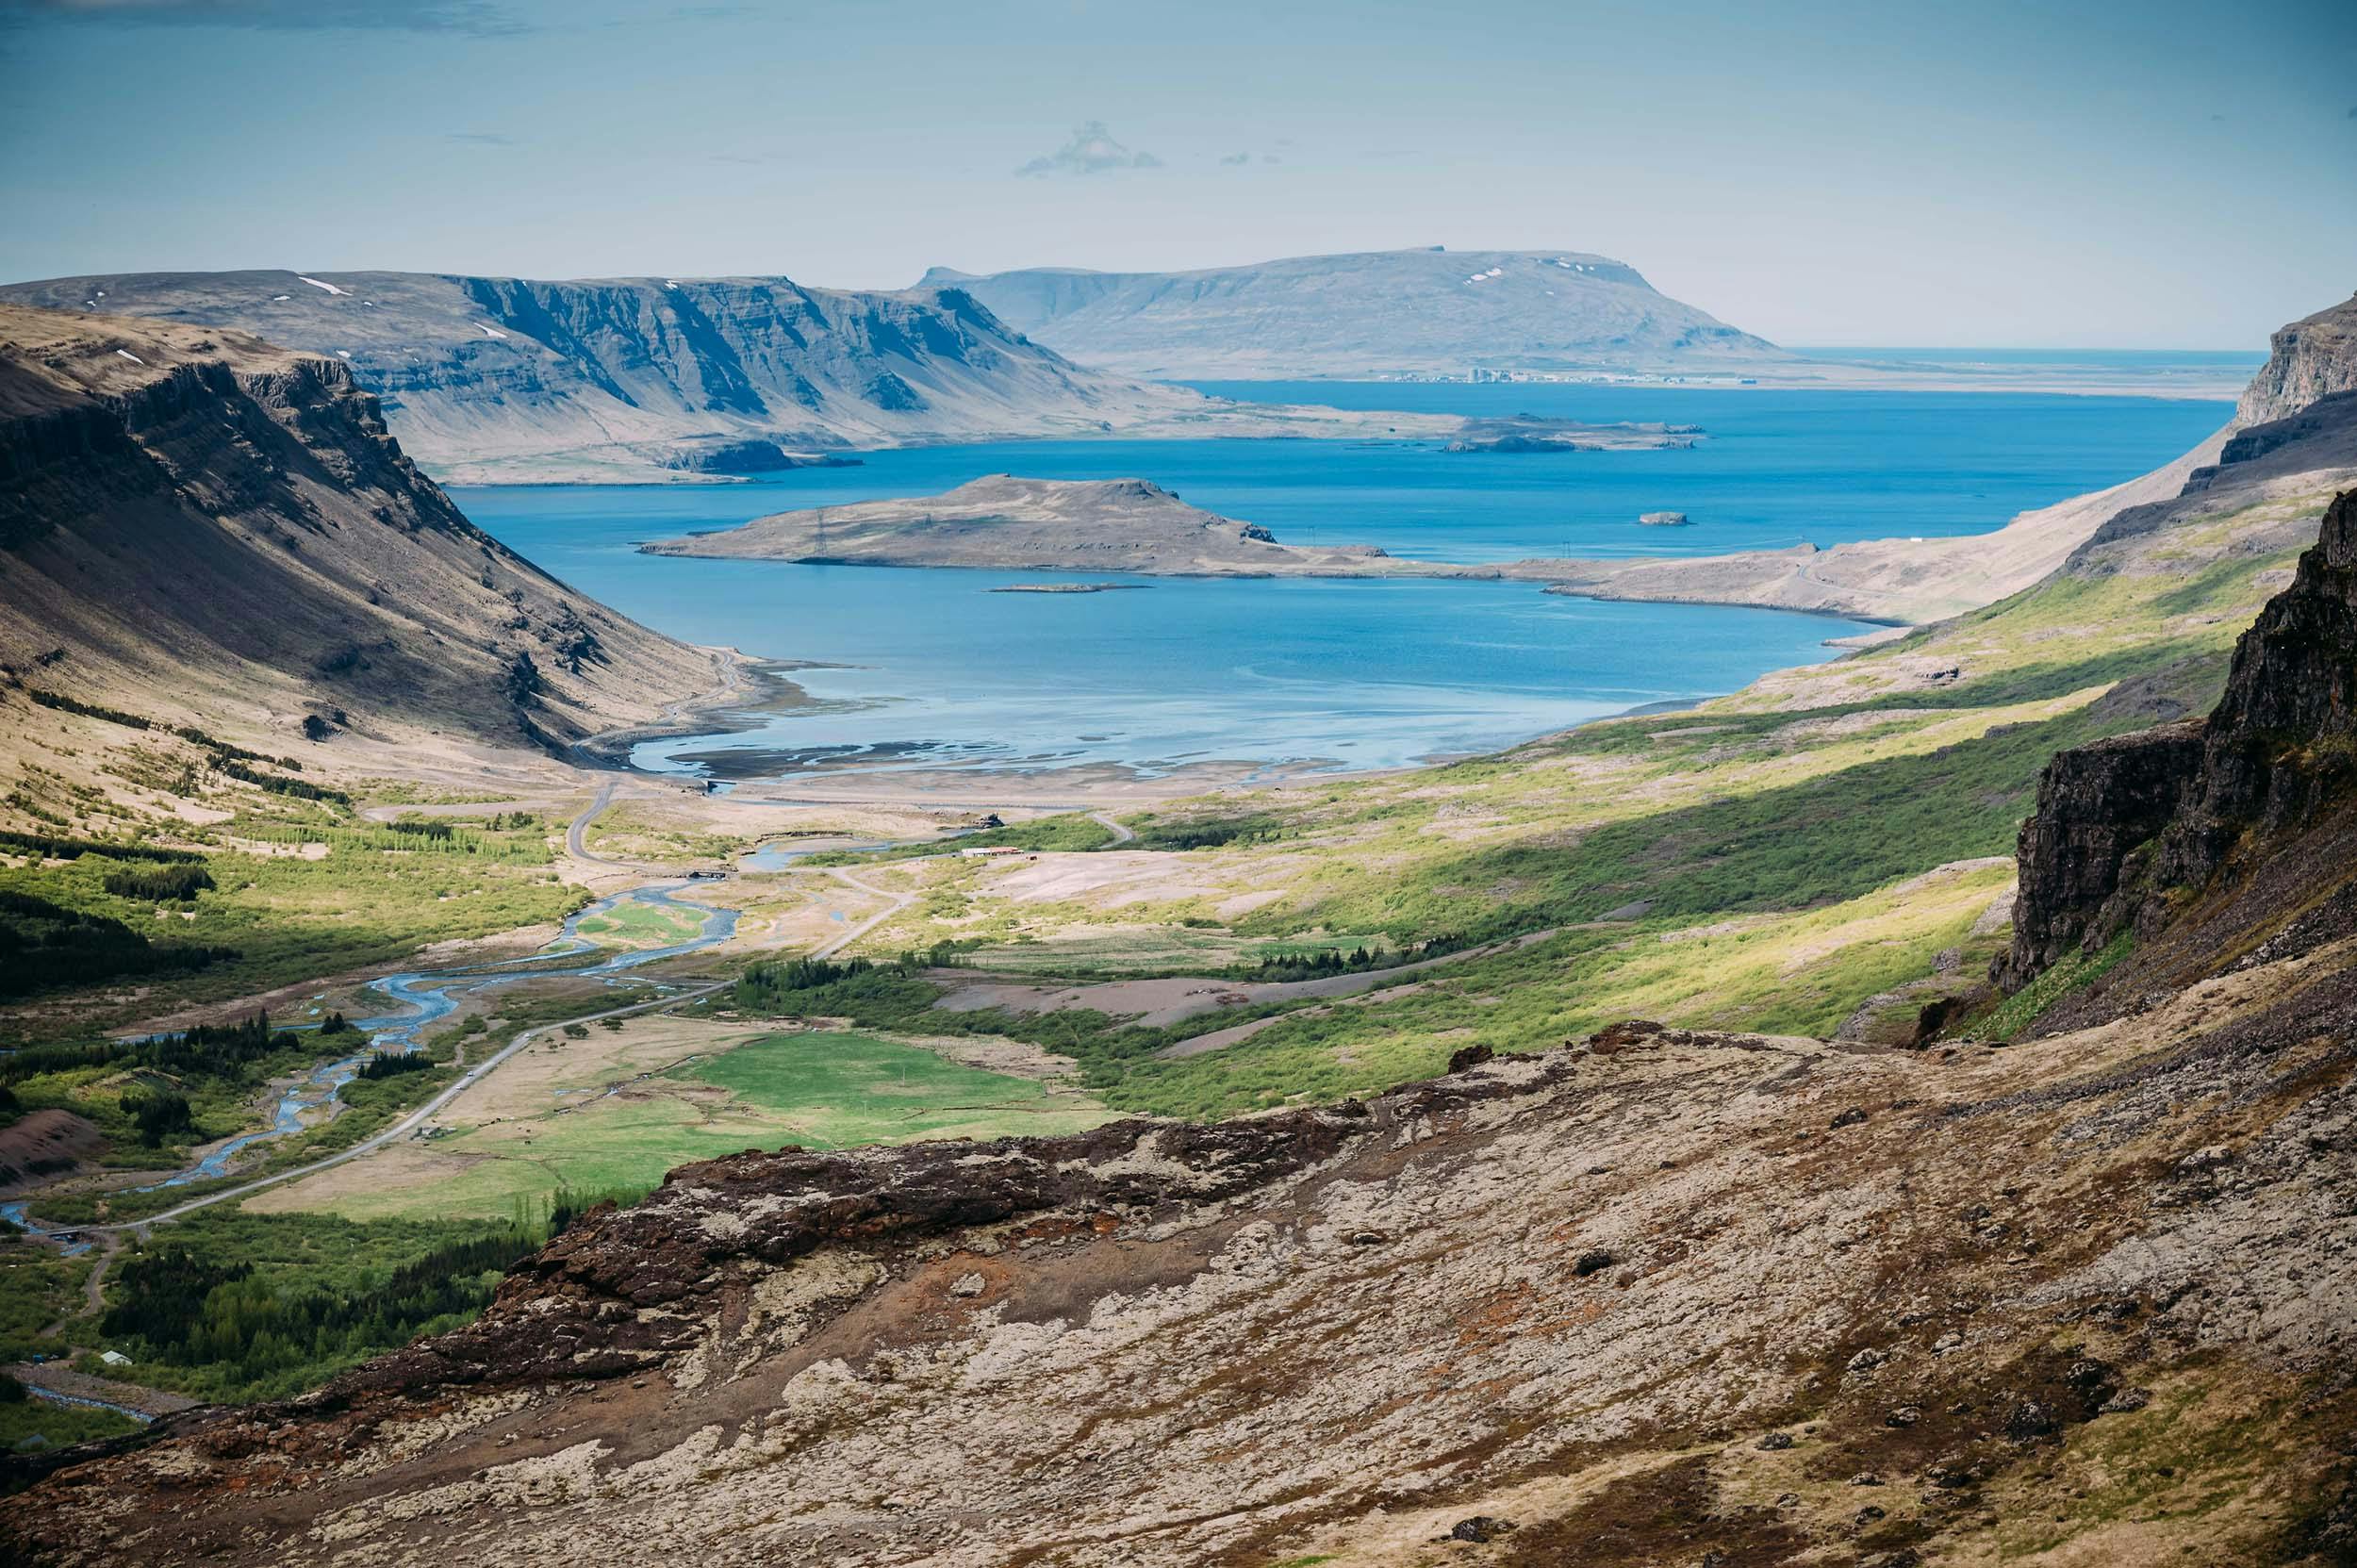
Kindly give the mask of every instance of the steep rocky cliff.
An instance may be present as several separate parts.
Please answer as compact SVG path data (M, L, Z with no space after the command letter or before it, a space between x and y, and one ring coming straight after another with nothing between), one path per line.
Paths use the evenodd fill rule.
M2288 325L2272 335L2270 357L2244 394L2238 409L2238 421L2247 425L2281 419L2326 397L2357 390L2357 296Z
M0 307L0 657L19 704L35 691L283 745L311 734L394 740L436 728L501 744L547 746L638 720L718 684L715 655L659 635L566 588L473 526L388 437L376 404L341 362L303 356L225 331Z
M0 302L233 328L348 364L359 386L378 394L393 433L442 480L659 478L676 453L719 442L766 437L800 452L931 440L1090 433L1203 409L1195 394L1081 370L1005 328L969 295L955 289L900 295L808 289L783 278L552 282L419 273L243 272L63 278L0 289Z
M2342 494L2326 513L2316 543L2300 557L2294 579L2238 640L2224 696L2210 717L2057 755L2041 783L2037 811L2021 831L2015 946L1999 966L1999 979L2017 988L2073 951L2093 951L2127 930L2152 943L2130 969L2148 976L2167 968L2175 984L2188 966L2254 949L2297 925L2304 946L2345 933L2356 865L2347 855L2357 831L2357 490ZM2113 980L2104 989L2115 1006L2136 986ZM2082 998L2071 1016L2095 1004Z

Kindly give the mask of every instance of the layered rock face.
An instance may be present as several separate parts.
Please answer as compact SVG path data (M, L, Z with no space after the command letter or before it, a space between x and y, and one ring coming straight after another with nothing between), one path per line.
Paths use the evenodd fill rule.
M566 588L473 526L390 438L375 403L341 362L293 355L235 333L0 307L0 660L23 684L153 717L196 717L226 734L299 735L307 718L339 730L447 726L485 738L546 745L653 717L668 703L717 685L714 655L661 636Z
M250 272L68 278L0 289L0 300L41 307L236 328L348 364L360 386L378 394L394 433L442 480L654 478L682 450L763 437L800 452L927 440L1088 433L1205 406L1195 394L1081 370L1007 329L967 293L952 289L910 295L807 289L783 278L553 282L417 273Z
M2338 497L2326 513L2316 544L2300 557L2293 583L2273 600L2237 643L2225 693L2210 717L2060 753L2042 778L2037 812L2022 829L2019 855L2021 881L2014 947L1998 966L1999 981L2016 989L2073 950L2093 950L2131 926L2151 933L2222 878L2254 886L2306 838L2357 803L2357 490ZM2323 895L2332 883L2319 879L2311 891Z
M1998 978L2014 989L2085 944L2098 946L2122 924L2117 914L2104 914L2124 883L2135 889L2139 866L2149 861L2151 841L2175 818L2201 755L2203 721L2194 720L2103 741L2054 756L2042 776L2036 813L2023 824L2018 853L2019 894L2014 911L2015 939Z
M2357 793L2357 490L2341 495L2327 513L2316 545L2301 557L2294 583L2268 604L2238 642L2225 694L2206 727L2201 756L2184 801L2160 845L2154 869L2164 885L2199 885L2217 872L2246 833L2263 843L2295 834Z
M2282 419L2327 397L2357 390L2357 297L2281 328L2272 338L2270 357L2244 394L2238 408L2238 421L2248 425Z

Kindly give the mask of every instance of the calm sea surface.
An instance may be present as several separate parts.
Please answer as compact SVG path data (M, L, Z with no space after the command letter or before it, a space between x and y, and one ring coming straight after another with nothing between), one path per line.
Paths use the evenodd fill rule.
M1207 391L1359 407L1699 423L1710 437L1694 452L1554 454L1447 454L1432 443L1286 441L1027 441L874 453L857 469L810 470L727 487L465 487L453 493L476 522L572 585L675 636L819 666L795 675L822 703L743 734L650 743L641 764L748 777L817 768L1053 767L1113 763L1150 773L1205 760L1384 767L1505 744L1639 704L1694 700L1733 689L1765 670L1830 656L1822 641L1861 628L1830 619L1718 607L1603 604L1494 583L1142 580L1140 590L1048 596L988 591L1056 574L816 566L639 556L635 543L801 506L933 492L994 471L1056 478L1147 477L1212 510L1268 525L1287 542L1373 543L1400 555L1485 562L1539 554L1711 553L1795 543L1986 531L2019 511L2133 476L2180 454L2226 419L2227 404L2173 400L1982 394L1839 393L1417 384L1206 386ZM1696 526L1670 533L1633 526L1640 511L1685 510Z

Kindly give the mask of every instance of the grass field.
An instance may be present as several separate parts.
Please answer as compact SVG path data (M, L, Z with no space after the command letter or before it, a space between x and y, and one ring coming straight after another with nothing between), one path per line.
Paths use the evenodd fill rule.
M670 945L692 939L701 933L705 916L699 912L627 900L608 911L581 919L572 929L604 946L638 949Z
M397 963L431 943L479 937L559 920L587 900L585 892L557 880L542 826L501 832L464 824L441 840L400 834L386 826L354 823L315 803L294 802L267 817L255 813L175 836L203 849L213 887L184 902L169 903L110 892L105 881L135 864L94 853L69 862L0 864L0 894L23 895L124 924L160 946L207 948L222 954L202 969L142 978L137 990L115 986L46 1004L37 996L0 1025L0 1037L11 1042L83 1037L194 1000L231 997L374 964Z
M515 1059L444 1112L442 1135L410 1141L249 1201L253 1213L328 1213L356 1221L396 1217L500 1218L559 1190L647 1189L678 1164L756 1147L837 1147L932 1138L989 1138L1077 1131L1108 1118L1101 1102L1038 1077L964 1065L926 1048L860 1032L748 1031L659 1017L569 1045L551 1043Z
M2213 703L2233 639L2283 581L2324 495L2283 498L2154 540L2126 568L2103 561L1845 661L1773 674L1737 695L1681 712L1601 722L1497 754L1401 775L1227 793L1128 817L1138 840L1113 854L1044 852L1015 861L922 861L906 867L918 900L863 944L877 954L958 938L975 967L1070 981L1129 971L1211 972L1269 948L1478 940L1553 930L1548 941L1479 957L1364 1003L1299 1006L1224 1048L1175 1059L1162 1054L1186 1036L1267 1016L1272 1008L1243 1004L1183 1025L1146 1030L1081 1011L1031 1015L931 1013L928 984L882 973L799 995L745 994L744 1004L895 1030L955 1029L1026 1040L1077 1059L1085 1086L1120 1110L1199 1117L1368 1092L1439 1070L1457 1048L1537 1050L1628 1015L1683 1025L1830 1035L1870 1000L1919 981L1969 987L2007 933L1994 905L2011 883L2010 853L2044 766L2056 751ZM1891 1017L1909 1027L1921 1003L1898 997ZM2019 1006L1987 1021L1997 1034L2019 1026Z

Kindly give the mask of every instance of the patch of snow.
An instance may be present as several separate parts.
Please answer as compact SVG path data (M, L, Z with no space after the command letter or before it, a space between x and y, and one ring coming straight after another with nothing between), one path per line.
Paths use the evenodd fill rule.
M349 351L339 349L335 351L338 357L349 361L353 356Z
M279 294L272 296L272 302L285 302L290 300L292 296L286 294Z
M95 290L95 297L100 298L106 297L107 290Z
M331 283L301 274L296 274L300 281L321 289L332 296L346 296L348 291Z
M509 335L483 323L477 323L479 329L488 338L498 339L506 339Z
M147 362L129 351L118 348L115 353L120 356L134 363L143 365Z
M1492 277L1496 277L1502 275L1503 271L1502 267L1493 267L1489 270L1485 275Z

